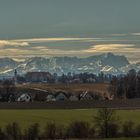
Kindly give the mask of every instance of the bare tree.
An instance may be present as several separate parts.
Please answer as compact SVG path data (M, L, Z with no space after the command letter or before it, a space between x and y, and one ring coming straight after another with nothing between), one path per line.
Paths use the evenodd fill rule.
M103 109L99 109L97 112L97 114L98 115L94 116L94 121L95 125L99 132L99 136L104 138L108 138L110 133L110 132L112 133L116 133L110 131L111 127L110 127L112 124L118 124L116 123L117 119L117 118L115 114L115 110L107 108L101 108ZM116 131L117 131L117 129L113 129ZM116 125L112 125L114 126ZM111 137L113 137L112 135Z

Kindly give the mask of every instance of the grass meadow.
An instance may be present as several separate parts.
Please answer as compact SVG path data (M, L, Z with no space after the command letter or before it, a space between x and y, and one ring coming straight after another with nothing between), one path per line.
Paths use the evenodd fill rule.
M23 129L34 123L39 123L41 128L44 128L47 122L53 121L57 124L61 125L61 124L66 126L73 121L78 120L86 121L92 124L93 124L93 116L96 115L97 110L95 109L82 109L64 110L54 110L56 109L50 110L27 110L13 110L3 109L5 110L0 110L0 126L3 127L7 124L13 122L18 122L22 129ZM121 120L120 123L126 121L130 120L133 121L138 124L139 122L140 124L140 110L118 110L117 109L116 114L120 119Z

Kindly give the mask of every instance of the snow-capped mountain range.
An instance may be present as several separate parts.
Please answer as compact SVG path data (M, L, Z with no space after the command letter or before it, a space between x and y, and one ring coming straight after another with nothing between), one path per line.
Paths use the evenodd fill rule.
M11 76L14 74L14 70L17 69L18 74L23 75L28 72L35 71L46 71L51 73L55 73L59 74L71 72L77 73L88 72L94 73L96 74L100 72L115 74L126 73L131 69L140 70L140 63L132 64L131 65L125 56L115 55L112 53L106 53L104 54L96 55L85 58L71 57L51 57L53 58L37 57L27 58L23 61L18 61L12 58L0 58L0 76Z

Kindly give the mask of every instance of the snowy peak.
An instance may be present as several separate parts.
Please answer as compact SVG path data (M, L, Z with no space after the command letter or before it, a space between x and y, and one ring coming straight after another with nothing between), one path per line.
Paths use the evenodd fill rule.
M80 73L86 72L97 73L101 72L101 71L105 73L122 73L127 72L130 67L131 67L126 57L124 56L115 55L111 53L107 53L107 54L96 55L85 58L71 57L54 57L50 58L40 57L34 57L25 59L25 61L15 61L14 59L10 58L0 58L0 75L2 76L9 75L13 75L14 71L14 69L17 69L18 73L19 74L23 75L24 74L31 71L47 71L51 73L57 73L59 74L71 72ZM135 65L135 67L138 67L140 65Z
M104 54L104 60L103 58L102 62L104 65L108 65L112 66L116 68L125 66L129 64L129 63L126 57L125 56L115 55L111 53L106 53L108 54Z

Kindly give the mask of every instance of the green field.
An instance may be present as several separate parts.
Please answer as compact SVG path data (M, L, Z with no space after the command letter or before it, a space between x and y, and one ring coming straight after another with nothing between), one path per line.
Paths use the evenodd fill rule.
M96 140L140 140L140 138L110 138L108 139L93 139Z
M103 138L105 139L101 139L97 138L99 139L92 139L95 140L140 140L140 138L109 138L107 139ZM81 140L79 139L69 139L72 140ZM88 140L92 140L90 139L85 139Z
M45 125L47 122L54 121L58 124L68 125L71 121L78 120L88 121L88 122L92 123L93 121L93 117L96 113L96 110L89 109L83 110L78 109L76 110L0 110L0 126L2 127L6 125L8 123L15 122L19 123L22 128L24 128L34 123L39 123L42 128L46 126ZM118 110L116 113L119 117L122 123L123 122L127 120L131 120L137 123L140 123L140 110Z

